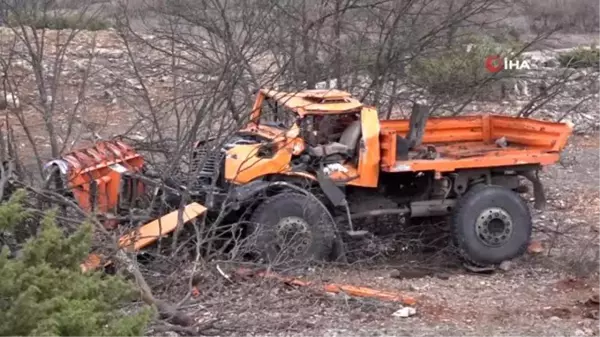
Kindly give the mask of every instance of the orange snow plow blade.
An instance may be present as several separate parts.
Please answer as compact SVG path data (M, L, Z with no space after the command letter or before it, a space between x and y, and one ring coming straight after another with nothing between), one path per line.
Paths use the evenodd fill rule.
M129 251L138 251L148 246L157 241L160 237L170 233L176 229L178 222L178 216L179 210L175 210L159 218L141 226L134 230L124 235L119 238L119 247ZM196 218L206 212L207 208L197 203L193 202L185 206L182 213L182 221L185 223ZM103 263L103 258L96 254L90 254L84 263L80 265L82 271L97 270L102 264L105 268L110 262Z

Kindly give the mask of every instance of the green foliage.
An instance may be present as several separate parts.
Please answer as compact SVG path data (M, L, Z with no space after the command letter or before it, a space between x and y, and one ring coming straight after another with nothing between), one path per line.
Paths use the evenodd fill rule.
M15 225L19 224L27 218L29 214L24 208L22 202L25 198L26 194L25 190L17 190L11 196L9 200L0 207L0 231L12 231Z
M24 12L19 14L11 13L7 19L7 24L10 26L25 26L32 27L36 29L52 29L56 30L73 29L77 29L93 31L104 30L110 28L111 26L110 22L99 18L87 17L75 14L51 15L45 15L33 12Z
M134 336L142 334L153 312L149 309L126 314L123 310L126 303L139 297L132 284L120 276L113 276L100 273L82 273L79 266L89 253L92 231L92 226L88 223L83 224L74 234L66 237L56 223L54 214L51 212L43 219L40 234L26 243L16 258L9 258L8 249L4 248L0 256L0 330L0 335L18 335L101 336L105 335ZM4 227L13 227L22 219L18 201L24 197L17 193L9 202L0 206L0 224Z
M598 68L600 67L600 51L599 47L585 48L580 47L564 53L559 54L558 59L559 62L562 67L577 68L587 68L591 67Z
M456 47L444 50L429 57L418 58L411 66L409 75L413 83L427 89L432 94L437 95L460 96L468 95L481 86L490 83L491 78L499 79L512 76L511 70L504 70L498 73L492 73L484 66L487 56L497 55L502 58L520 50L519 46L515 44L502 44L492 41L473 39L462 43ZM511 60L519 58L511 56ZM467 48L467 43L470 43L470 48Z

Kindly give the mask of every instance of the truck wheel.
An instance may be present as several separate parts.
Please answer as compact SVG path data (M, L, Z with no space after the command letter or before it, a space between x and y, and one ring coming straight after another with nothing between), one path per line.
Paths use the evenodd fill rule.
M452 228L454 240L462 257L476 264L485 265L498 264L502 262L523 255L529 243L532 230L532 223L529 209L522 198L517 194L507 188L496 186L476 185L459 200L452 216Z
M254 231L254 246L262 257L267 263L282 264L326 260L331 256L335 238L335 226L327 209L309 196L296 193L285 192L271 197L262 203L254 212L251 218L251 222L256 224Z

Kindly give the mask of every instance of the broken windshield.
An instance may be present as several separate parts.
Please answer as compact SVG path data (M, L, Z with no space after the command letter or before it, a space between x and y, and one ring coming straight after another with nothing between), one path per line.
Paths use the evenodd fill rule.
M259 124L264 125L276 127L284 129L290 129L294 124L297 118L297 114L288 108L278 104L276 101L269 99L265 99L262 105L261 109L261 113L259 121Z

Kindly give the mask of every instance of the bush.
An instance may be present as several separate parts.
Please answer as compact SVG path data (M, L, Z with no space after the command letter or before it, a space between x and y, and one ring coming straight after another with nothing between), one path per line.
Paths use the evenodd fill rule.
M35 28L36 29L52 29L57 30L72 29L76 29L94 31L109 29L112 25L107 21L97 18L92 18L82 17L79 15L47 15L45 16L41 14L33 15L29 13L22 13L17 17L14 13L8 17L7 22L8 26L19 26L21 25Z
M522 2L523 12L529 19L532 29L537 32L544 32L559 27L566 32L597 32L600 21L599 13L600 7L598 0L527 0Z
M558 59L559 62L562 67L575 68L589 68L591 67L599 69L600 65L600 50L597 46L589 49L580 47L564 53L559 54Z
M498 73L492 73L485 67L486 57L494 55L504 57L519 49L509 44L502 44L490 41L480 41L476 40L469 44L463 43L458 47L442 51L431 57L418 58L411 66L409 75L413 83L428 90L431 95L463 96L473 93L474 89L491 82L490 78L499 79L512 76L511 70L504 70Z
M138 336L143 333L152 313L150 309L131 314L122 311L123 305L139 296L130 283L121 277L105 275L98 273L82 273L79 266L89 251L92 229L91 224L84 224L74 234L67 237L57 225L51 212L43 219L39 235L26 243L15 258L9 258L9 250L5 246L0 254L0 335L46 335L69 336L118 335ZM10 231L22 221L26 215L20 202L25 196L20 190L7 203L0 205L0 231Z

